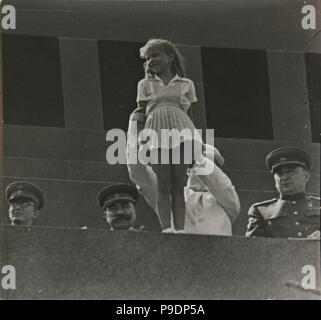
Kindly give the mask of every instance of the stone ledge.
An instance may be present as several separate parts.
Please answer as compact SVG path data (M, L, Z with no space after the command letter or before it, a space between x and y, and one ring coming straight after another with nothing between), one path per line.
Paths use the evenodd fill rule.
M29 158L52 159L69 160L92 161L97 161L106 162L106 151L111 142L106 143L106 131L78 129L71 129L29 126L7 125L3 129L4 139L4 156L9 157ZM234 169L261 170L266 171L265 162L265 158L266 154L275 148L286 146L300 145L289 141L277 141L249 139L215 138L214 143L221 152L225 159L225 169ZM320 171L320 144L312 143L303 146L311 153L313 160L312 172L318 174Z
M299 288L304 275L301 273L303 265L315 265L317 277L317 289L320 290L320 242L316 241L212 236L182 235L151 233L112 232L99 230L83 230L56 228L26 228L2 226L1 245L1 265L10 264L15 265L17 277L17 288L13 292L1 291L3 299L321 299L320 294Z
M107 180L110 182L129 182L128 170L126 165L111 165L106 162L100 161L63 160L57 159L21 158L17 157L3 157L4 163L4 177L27 178L54 179L96 182L103 182ZM223 167L223 171L228 175L237 189L248 190L271 191L275 190L273 178L271 174L266 170L261 170L231 169ZM311 180L308 185L308 193L320 194L320 175L316 174L311 174Z

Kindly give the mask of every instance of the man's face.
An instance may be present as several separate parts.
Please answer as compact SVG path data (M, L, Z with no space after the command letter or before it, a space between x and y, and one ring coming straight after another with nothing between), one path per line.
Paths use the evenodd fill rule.
M134 226L136 219L136 214L134 205L131 201L125 200L120 200L110 203L105 209L105 215L107 223L110 225L111 229L118 229L127 230Z
M276 169L274 173L275 185L280 194L285 195L290 195L302 192L305 192L306 188L306 184L310 178L310 173L302 167L294 165L287 166L282 166Z
M35 211L36 206L35 202L31 199L25 198L18 198L11 200L11 201L9 209L9 218L12 224L12 225L16 225L29 226L32 224L32 220L37 217L36 209Z

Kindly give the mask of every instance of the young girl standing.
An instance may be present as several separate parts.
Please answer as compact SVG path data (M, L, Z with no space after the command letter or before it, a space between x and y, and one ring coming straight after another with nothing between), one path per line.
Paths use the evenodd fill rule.
M195 127L193 123L187 114L188 109L197 101L194 84L190 79L185 78L185 70L182 57L178 50L171 42L161 39L151 39L140 50L140 57L146 60L144 64L145 72L145 78L138 83L137 101L138 105L137 111L145 114L146 119L144 129L152 129L157 133L157 137L162 137L162 129L177 129L176 133L180 132L184 129L189 129L190 135L183 136L178 134L165 144L163 140L155 144L153 140L149 146L151 152L157 152L158 156L158 163L152 165L157 177L157 210L161 221L163 232L183 232L185 220L185 210L184 189L186 178L186 172L188 165L182 160L183 150L183 144L187 147L186 142L190 143L191 148ZM162 163L161 158L161 154L165 148L169 155L169 164ZM180 162L177 164L172 160L177 151L180 155ZM173 221L175 230L171 229L171 211L173 214ZM201 143L201 139L199 135L198 141Z

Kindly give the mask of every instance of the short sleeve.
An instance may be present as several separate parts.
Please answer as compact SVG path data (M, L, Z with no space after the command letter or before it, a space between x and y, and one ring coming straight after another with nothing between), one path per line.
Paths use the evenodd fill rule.
M188 99L190 103L194 103L198 101L197 97L196 96L196 92L194 82L190 80L191 81L188 81L187 85L184 91L185 91L185 94Z
M150 99L150 97L148 96L144 80L142 80L138 82L137 91L137 97L136 102L143 101L151 100Z

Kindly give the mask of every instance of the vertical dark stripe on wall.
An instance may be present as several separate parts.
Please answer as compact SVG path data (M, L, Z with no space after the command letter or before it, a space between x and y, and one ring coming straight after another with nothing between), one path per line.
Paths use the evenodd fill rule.
M129 115L136 106L137 82L144 77L143 65L143 61L139 56L139 48L143 46L143 43L110 41L99 41L98 44L100 69L101 75L101 86L103 109L104 127L106 130L116 128L127 130Z
M215 133L216 137L240 138L265 139L273 139L273 133L267 61L266 52L258 50L229 49L202 47L202 61L204 88L206 104L207 126L211 128L215 128Z
M11 35L3 34L3 62L4 108L3 115L5 124L57 127L65 127L61 71L60 64L59 43L56 37L29 36L23 35Z

